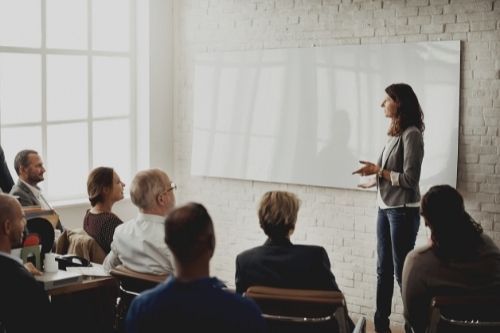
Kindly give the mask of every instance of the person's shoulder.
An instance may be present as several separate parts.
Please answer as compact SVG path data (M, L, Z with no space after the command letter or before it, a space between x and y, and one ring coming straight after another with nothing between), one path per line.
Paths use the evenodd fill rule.
M252 257L258 254L262 251L264 247L262 246L257 246L243 251L238 254L236 258L238 259L236 260L244 260Z
M416 262L421 260L425 260L427 258L436 256L435 255L431 245L429 244L428 244L416 247L407 254L406 261L409 262Z
M415 126L410 126L404 130L402 134L403 137L407 137L412 136L410 137L417 136L422 136L422 133L420 129L419 129Z
M110 221L118 226L119 225L123 224L125 222L122 219L112 212L108 213L111 215L109 215L110 217Z
M2 272L10 272L15 271L21 268L21 265L13 259L3 255L0 255L0 267L2 268Z
M168 295L170 288L171 290L171 285L168 279L166 282L158 284L158 285L141 293L133 300L131 305L137 309L144 308L148 308L154 307L154 304L157 303L157 300L166 300L170 299Z
M125 221L118 226L116 227L115 232L116 233L122 232L129 229L134 228L137 219L135 218Z
M316 245L302 244L294 244L292 248L297 252L308 253L306 254L315 255L320 255L322 256L327 255L326 249L324 247Z
M487 235L483 233L481 234L481 238L483 242L483 251L489 252L490 253L494 253L498 255L500 255L500 249L497 245L492 239L492 238Z
M10 192L11 195L15 195L19 193L25 193L27 188L26 187L22 182L18 181L13 185L13 186Z
M23 289L29 288L37 289L35 288L41 287L31 273L20 264L14 260L10 258L4 256L0 256L0 266L2 273L2 277L10 279L15 279L16 283L16 287Z
M326 251L323 246L307 244L293 244L294 249L295 248L302 249L310 251Z
M240 308L249 312L247 313L254 314L260 316L260 311L258 307L254 301L239 294L229 290L223 289L218 289L221 296L226 302L228 306L229 306L236 311L238 311L237 308Z

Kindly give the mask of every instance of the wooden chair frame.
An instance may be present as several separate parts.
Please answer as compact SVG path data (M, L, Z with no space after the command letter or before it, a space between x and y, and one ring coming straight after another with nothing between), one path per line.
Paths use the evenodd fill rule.
M115 329L119 332L123 331L123 323L131 301L143 291L153 288L160 283L164 282L168 275L157 275L138 272L129 269L123 265L119 265L110 271L111 276L115 277L119 282L120 296L117 302L116 312Z
M500 296L437 296L432 299L431 306L431 314L428 333L439 333L439 324L442 323L450 327L460 328L464 330L468 327L472 333L475 330L487 331L496 332L500 332ZM493 319L478 318L477 313L497 313L492 315ZM453 309L460 309L461 315L454 315Z
M273 321L295 323L307 323L311 324L322 323L330 321L336 321L338 326L338 333L349 333L348 314L345 299L342 292L314 290L289 289L260 286L252 286L245 292L244 296L253 299L261 308L264 318L269 321ZM363 317L358 320L354 332L365 332L366 319Z

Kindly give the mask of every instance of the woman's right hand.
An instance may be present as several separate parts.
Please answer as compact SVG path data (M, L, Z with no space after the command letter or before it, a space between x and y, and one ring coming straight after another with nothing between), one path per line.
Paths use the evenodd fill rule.
M362 176L367 176L375 174L377 174L380 169L380 167L376 164L366 161L359 161L359 163L363 164L363 166L352 173L354 176L354 174L358 174Z

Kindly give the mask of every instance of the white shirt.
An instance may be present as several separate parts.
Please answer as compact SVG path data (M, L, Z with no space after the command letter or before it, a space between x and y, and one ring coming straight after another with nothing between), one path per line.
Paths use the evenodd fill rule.
M164 240L164 227L165 217L156 215L139 213L136 218L126 222L116 228L114 232L113 240L111 244L111 250L104 260L103 265L104 269L108 272L113 268L121 264L132 270L143 273L162 274L169 274L173 273L172 256Z

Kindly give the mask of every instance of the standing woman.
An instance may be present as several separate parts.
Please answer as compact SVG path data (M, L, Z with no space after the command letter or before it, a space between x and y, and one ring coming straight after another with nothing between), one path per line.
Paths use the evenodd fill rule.
M125 185L120 179L116 172L112 168L106 167L97 167L91 171L88 177L87 187L89 198L92 208L88 210L84 218L83 225L85 231L97 241L106 254L110 252L110 246L113 239L114 231L117 226L123 223L120 218L111 212L113 205L124 197L123 192Z
M381 333L390 332L389 321L394 284L394 274L401 289L403 266L406 256L414 247L420 221L419 212L419 204L420 198L419 183L424 152L423 133L425 127L423 121L423 113L416 95L410 86L402 83L389 85L385 90L386 95L382 105L385 116L391 119L388 134L388 140L376 164L364 161L360 161L364 166L352 173L363 176L376 175L376 182L359 186L365 188L377 185L377 202L379 206L377 220L377 280L376 309L374 320L376 332Z

